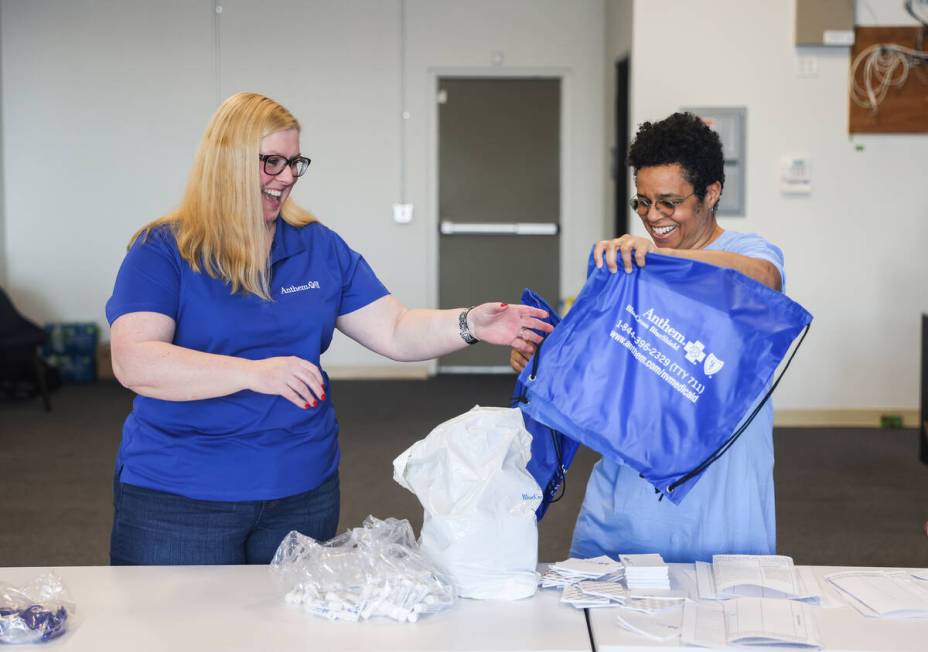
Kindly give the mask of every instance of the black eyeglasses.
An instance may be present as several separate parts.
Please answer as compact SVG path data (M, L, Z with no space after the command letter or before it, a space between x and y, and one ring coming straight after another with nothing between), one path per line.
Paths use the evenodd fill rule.
M259 155L259 159L263 162L263 168L265 173L272 176L276 176L282 173L285 167L289 166L294 177L299 177L306 173L311 161L308 157L299 156L289 159L283 156L270 154L272 155Z
M629 200L629 205L632 210L643 216L647 215L653 203L664 217L671 217L674 213L676 208L696 193L694 192L685 197L679 198L666 198L660 199L654 202L647 198L636 195Z

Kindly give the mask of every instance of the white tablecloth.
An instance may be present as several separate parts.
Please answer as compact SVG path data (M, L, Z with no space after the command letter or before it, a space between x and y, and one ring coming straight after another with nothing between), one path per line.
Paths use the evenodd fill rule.
M352 650L501 652L535 650L566 652L590 652L590 640L583 612L559 604L559 593L547 592L516 602L460 600L452 609L407 624L382 619L358 623L330 622L283 603L266 566L217 566L205 567L62 567L54 569L63 579L77 607L77 626L58 641L27 649L98 652L121 650L130 652L215 650L230 651L287 650L336 652ZM2 568L0 580L23 584L49 568Z
M62 577L77 606L76 627L61 639L32 649L98 652L125 650L130 652L203 650L346 651L350 650L510 652L536 650L548 652L590 652L591 646L584 612L560 603L560 591L545 590L530 599L514 602L461 600L451 609L408 625L381 619L358 623L329 622L284 603L266 566L206 567L62 567L53 569ZM865 618L850 606L813 610L825 650L836 652L928 652L928 619L888 620ZM588 613L597 651L652 652L655 648L697 650L674 643L654 643L620 628L615 621L616 609L593 609ZM42 568L2 568L0 580L21 584L50 569ZM812 567L821 584L825 574L849 568Z

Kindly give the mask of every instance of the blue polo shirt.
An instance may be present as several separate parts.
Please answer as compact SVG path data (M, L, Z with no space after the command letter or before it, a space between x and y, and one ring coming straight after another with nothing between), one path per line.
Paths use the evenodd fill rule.
M278 356L298 356L320 367L320 357L330 344L337 317L354 311L389 293L364 259L331 230L316 222L297 229L278 218L270 254L272 302L240 292L233 295L227 282L194 271L180 255L169 227L158 227L132 245L122 264L105 311L110 325L122 314L144 311L166 314L176 322L173 344L200 351L255 360ZM321 401L316 409L300 409L284 398L245 390L218 398L180 402L137 396L124 426L116 467L122 482L198 499L228 501L268 500L297 494L317 487L338 469L337 421L331 400ZM327 396L331 396L328 377L324 374Z

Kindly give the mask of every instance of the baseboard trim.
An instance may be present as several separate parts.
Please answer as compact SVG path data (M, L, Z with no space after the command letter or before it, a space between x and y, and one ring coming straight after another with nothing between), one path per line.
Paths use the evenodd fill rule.
M506 365L490 366L478 366L456 365L438 366L438 373L462 375L477 374L510 375L516 375L510 366Z
M881 417L885 415L901 416L905 428L919 428L919 410L906 408L878 408L870 409L775 409L775 425L783 427L881 427ZM337 380L424 380L434 375L434 365L410 364L373 366L337 366L325 369L331 378ZM101 342L98 348L97 359L98 380L113 380L109 342ZM473 373L476 369L468 367L439 367L438 371L444 373ZM513 373L509 367L480 368L483 373Z
M787 427L872 427L877 428L881 427L881 417L885 415L901 416L905 427L919 427L919 413L917 409L897 408L878 408L876 409L818 409L796 410L775 410L775 425Z

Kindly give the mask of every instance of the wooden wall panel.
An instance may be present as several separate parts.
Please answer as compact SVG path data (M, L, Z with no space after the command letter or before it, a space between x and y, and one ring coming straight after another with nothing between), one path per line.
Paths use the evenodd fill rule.
M902 87L890 89L884 101L879 105L877 113L859 106L849 98L849 133L921 133L928 132L928 62L920 66L913 66L910 70L908 79ZM879 43L892 43L915 49L920 27L857 27L855 40L850 59L851 66L857 55L869 46ZM863 62L857 70L858 84L862 81ZM928 47L928 34L924 40Z

